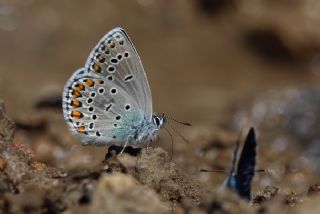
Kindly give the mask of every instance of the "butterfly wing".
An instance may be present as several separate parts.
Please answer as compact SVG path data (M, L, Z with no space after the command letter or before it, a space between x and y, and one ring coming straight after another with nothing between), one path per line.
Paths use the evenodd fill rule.
M135 48L132 43L127 34L122 28L115 28L103 37L92 51L86 63L85 67L88 75L105 79L113 79L114 83L118 86L137 102L138 106L144 113L147 119L151 121L152 113L152 100L150 88L140 59Z
M232 158L232 163L229 175L226 183L228 188L232 189L233 191L237 192L237 175L235 170L237 158L237 156L239 148L241 133L241 131L235 145Z
M67 83L64 90L63 99L63 105L64 117L72 133L79 137L84 144L97 145L120 145L124 143L132 132L133 127L137 124L140 124L144 119L144 115L141 111L137 103L120 87L114 84L109 80L87 76L82 68L75 73Z
M85 66L74 73L65 86L63 94L63 106L64 116L70 129L75 135L79 136L84 144L105 145L122 145L134 131L135 127L141 126L146 121L151 121L152 113L152 102L150 89L139 57L129 38L123 29L119 28L115 28L104 36L90 54Z
M251 128L246 138L241 154L238 164L237 173L237 190L240 196L249 200L251 199L251 182L253 178L254 174L254 169L256 162L256 142L255 133L253 128Z

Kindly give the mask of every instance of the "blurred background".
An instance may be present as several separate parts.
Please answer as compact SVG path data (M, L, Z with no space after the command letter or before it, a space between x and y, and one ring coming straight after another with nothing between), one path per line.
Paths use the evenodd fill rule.
M216 153L205 149L217 149L216 142L227 130L235 134L228 138L230 143L228 148L232 149L233 144L240 129L252 126L256 127L261 148L260 167L269 169L273 167L280 173L292 172L291 184L297 186L316 179L319 172L320 141L320 92L319 88L320 72L320 2L316 0L145 0L88 0L0 0L0 97L5 101L7 110L17 123L16 143L32 147L32 153L41 161L62 167L73 168L94 162L94 155L89 155L88 151L98 152L100 162L106 149L88 148L82 149L79 140L72 137L68 131L63 119L60 103L63 86L76 69L83 66L91 50L105 33L117 26L124 28L128 33L138 51L147 74L153 97L153 104L155 112L164 112L176 119L193 123L193 127L184 129L180 132L190 140L191 144L175 143L175 160L188 170L196 175L200 167L214 167L213 162L218 157ZM188 152L200 158L197 165L193 165L184 158ZM229 160L222 159L220 166L228 168ZM291 149L290 159L280 158ZM284 177L278 176L272 180L281 182ZM200 179L207 182L209 175L204 175ZM72 153L74 162L66 161ZM169 140L164 147L170 148ZM79 155L74 154L80 151L84 152ZM78 147L70 149L70 145ZM228 159L232 154L228 151Z

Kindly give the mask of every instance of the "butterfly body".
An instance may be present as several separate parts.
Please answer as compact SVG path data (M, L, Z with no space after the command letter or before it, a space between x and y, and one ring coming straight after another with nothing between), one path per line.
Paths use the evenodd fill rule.
M75 135L79 137L84 145L111 145L143 147L157 138L159 129L165 124L166 120L164 115L158 116L152 112L152 102L151 93L143 67L139 57L131 41L125 31L120 28L115 28L104 36L90 54L88 59L84 67L79 69L73 74L64 87L63 98L63 109L64 117L71 132Z

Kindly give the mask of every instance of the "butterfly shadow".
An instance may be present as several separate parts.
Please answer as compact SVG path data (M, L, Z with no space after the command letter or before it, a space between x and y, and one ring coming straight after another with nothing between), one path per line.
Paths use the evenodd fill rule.
M122 153L125 153L132 156L138 156L141 152L142 149L141 148L137 148L130 146L124 146L126 147L113 145L109 147L108 146L108 150L105 156L105 160L107 160L116 156Z

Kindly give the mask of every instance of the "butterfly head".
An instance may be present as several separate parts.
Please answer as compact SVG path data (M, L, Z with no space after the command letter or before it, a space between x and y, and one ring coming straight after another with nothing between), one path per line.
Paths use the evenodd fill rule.
M167 118L165 114L164 113L160 115L156 114L155 113L152 117L154 125L159 129L163 127L167 121Z

